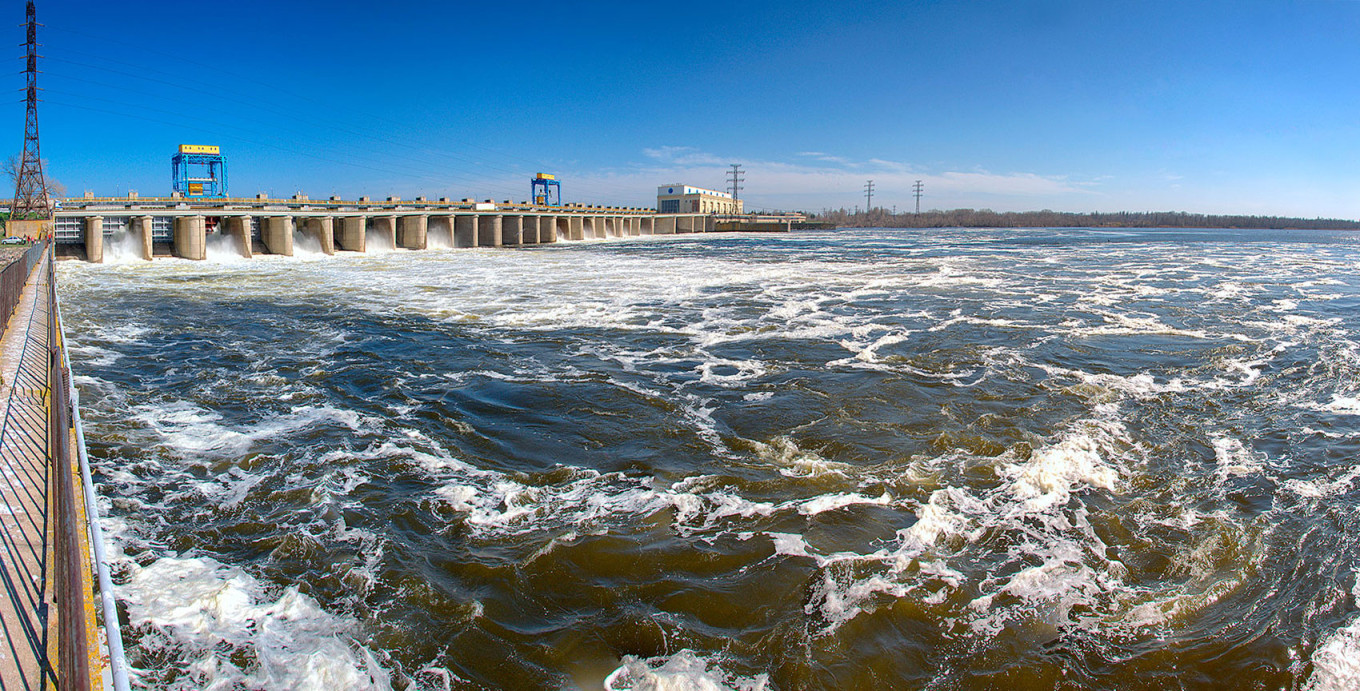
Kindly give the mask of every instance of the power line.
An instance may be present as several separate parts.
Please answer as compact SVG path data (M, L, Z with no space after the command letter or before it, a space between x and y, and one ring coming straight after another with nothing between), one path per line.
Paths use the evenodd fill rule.
M395 155L390 149L383 157L399 165L415 162L440 171L440 177L478 179L480 188L500 188L501 193L523 194L517 185L513 191L481 180L470 170L495 171L511 176L529 175L529 173L500 166L479 156L455 152L426 141L415 143L373 133L370 128L323 121L274 107L275 98L267 102L247 96L239 89L235 89L231 99L260 111L274 114L292 121L305 129L298 132L303 135L322 128L424 155ZM175 91L145 92L152 97L189 103L198 107L201 100L194 100L178 94L186 91L220 98L222 93L205 91L200 83L177 79L175 74L126 62L104 60L101 55L101 62L108 62L133 68L135 72L116 69L104 64L91 64L69 59L52 58L58 62L81 68L85 77L62 75L66 78L117 89L126 93L131 81L140 81L172 87ZM531 164L531 169L542 170L553 166L463 140L458 142L460 147L480 149L502 159L516 159ZM87 79L93 69L109 73L121 78L117 84ZM275 91L297 99L316 102L306 94L280 87ZM362 117L374 122L385 122L394 126L382 128L383 132L395 130L395 123L372 114L360 113ZM447 167L446 158L463 161L465 173L454 172ZM69 32L116 43L122 42L107 36L98 36L59 27ZM596 187L619 191L623 189L607 183ZM297 136L293 142L305 141L303 136ZM158 78L150 74L163 75L167 78ZM70 51L77 54L92 55L78 51ZM95 98L82 94L81 99ZM127 113L119 113L129 117L138 117ZM372 166L356 166L375 170ZM252 76L249 82L258 83Z
M200 127L207 122L200 115L204 97L227 100L278 117L279 126L272 123L267 133L218 122L216 126L251 133L266 139L279 139L276 145L239 137L242 142L261 144L280 151L296 151L307 157L358 168L432 180L520 197L525 191L519 184L498 184L497 177L511 179L531 176L533 171L560 168L562 163L526 157L479 144L469 138L434 141L401 134L405 124L373 112L351 111L348 116L335 121L323 120L311 114L325 108L296 110L285 105L289 100L324 106L330 105L294 84L261 82L258 75L220 70L221 75L234 78L215 82L216 91L205 90L203 82L186 79L179 73L83 51L63 49L63 53L97 60L50 58L72 69L76 74L53 73L59 78L112 88L122 94L139 91L172 107L189 106L179 112L163 111L175 125L213 133ZM610 180L610 175L586 175L594 181L588 190L581 190L582 202L617 194L636 195L638 188ZM103 34L83 32L57 24L54 30L121 46L136 47L138 51L118 51L128 55L154 54L178 59L178 55ZM354 151L336 151L315 136L326 130L380 145ZM76 104L101 98L82 92L75 103L61 105L153 122L139 111L155 109L142 106L136 114L120 109L93 108ZM271 96L266 100L245 86L270 86ZM303 148L315 148L324 155L298 151ZM520 171L514 160L529 164ZM393 166L404 166L408 169L394 172ZM486 173L505 175L483 178ZM744 181L739 173L737 187ZM107 79L90 78L107 75Z
M920 214L920 201L923 190L923 182L920 180L916 180L913 186L916 207L915 208L916 214Z
M251 139L237 136L236 140L245 143L268 148L324 162L399 176L413 176L448 185L448 180L438 176L416 172L406 169L384 168L366 164L349 158L343 159L329 157L300 149L283 146L265 141ZM201 124L191 124L158 119L138 114L59 101L49 99L49 103L59 106L109 114L160 124L168 125L210 133L220 131L203 127L202 124L216 124L206 121ZM491 184L485 184L481 187L507 192L512 188Z
M874 188L874 180L868 180L865 185L866 199L866 214L872 210L872 199Z

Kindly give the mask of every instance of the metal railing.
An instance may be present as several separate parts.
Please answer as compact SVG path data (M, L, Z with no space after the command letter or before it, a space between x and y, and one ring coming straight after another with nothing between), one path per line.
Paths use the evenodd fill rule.
M102 684L102 667L92 680L93 655L99 654L92 620L87 619L94 593L87 553L97 575L108 654L108 680L116 691L129 689L129 675L122 649L118 618L79 415L77 393L72 385L56 287L54 246L48 238L0 271L0 307L6 316L4 339L18 348L6 346L3 381L7 394L0 404L0 502L5 510L0 523L0 593L0 688L89 690L92 682ZM25 297L24 288L31 285L34 291Z
M13 314L21 296L27 279L35 265L42 256L47 243L38 243L30 247L21 258L11 263L0 272L0 332Z
M48 458L53 480L51 484L52 525L54 545L54 597L57 607L58 619L56 668L58 689L90 689L89 652L87 643L83 585L81 574L80 522L77 515L72 473L70 397L69 372L66 366L55 311L56 300L55 261L48 255L47 276L49 383Z
M69 354L65 346L64 321L53 272L49 277L52 323L58 337L61 367L56 368L64 372L68 402L80 474L93 563L101 603L111 679L114 691L129 691L130 677L123 647L115 597L106 554L99 509L89 464L79 404L79 392L71 381ZM56 263L53 259L48 268Z
M126 691L129 687L129 677L121 640L120 626L105 554L97 504L85 449L83 430L77 405L78 393L72 384L55 277L55 257L48 253L47 274L48 341L50 406L49 411L49 466L54 478L51 488L55 495L52 500L54 541L54 597L58 611L57 652L57 686L60 691L91 688L90 652L88 645L85 605L88 595L82 571L82 540L88 539L101 598L112 685L115 691ZM78 459L88 535L82 535L74 479ZM71 453L73 445L78 455L74 460Z

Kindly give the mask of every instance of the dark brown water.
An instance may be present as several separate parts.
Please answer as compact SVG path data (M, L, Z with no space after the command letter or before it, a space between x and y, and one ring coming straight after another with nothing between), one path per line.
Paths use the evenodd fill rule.
M457 250L286 260L63 264L60 278L95 466L121 555L118 576L132 661L147 688L593 688L765 689L876 688L1360 688L1360 456L1360 248L1353 233L1033 231L879 231L577 243L519 251Z

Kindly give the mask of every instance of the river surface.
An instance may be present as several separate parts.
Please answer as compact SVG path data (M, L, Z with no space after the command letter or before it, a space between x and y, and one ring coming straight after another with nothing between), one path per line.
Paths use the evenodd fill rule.
M110 526L130 660L142 687L176 689L969 689L1360 688L1360 234L1320 232L1036 230L856 231L579 242L519 250L441 250L235 260L221 247L205 262L62 263L58 277L93 463Z

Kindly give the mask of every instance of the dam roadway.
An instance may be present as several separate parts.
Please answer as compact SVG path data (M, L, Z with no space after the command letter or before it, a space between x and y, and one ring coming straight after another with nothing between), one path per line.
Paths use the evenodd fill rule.
M801 214L718 216L707 214L660 214L651 209L581 205L541 206L524 202L462 201L390 198L375 201L365 197L353 202L339 199L312 200L301 194L288 199L252 198L140 198L135 195L119 198L85 198L65 200L54 216L54 235L58 257L103 262L105 239L126 232L139 239L141 258L172 257L200 260L207 258L207 239L214 234L235 238L238 251L247 258L258 254L293 255L296 236L313 239L323 253L334 254L337 250L365 252L371 240L386 247L422 250L433 244L451 247L491 247L532 245L605 238L732 231L787 231L806 220Z

